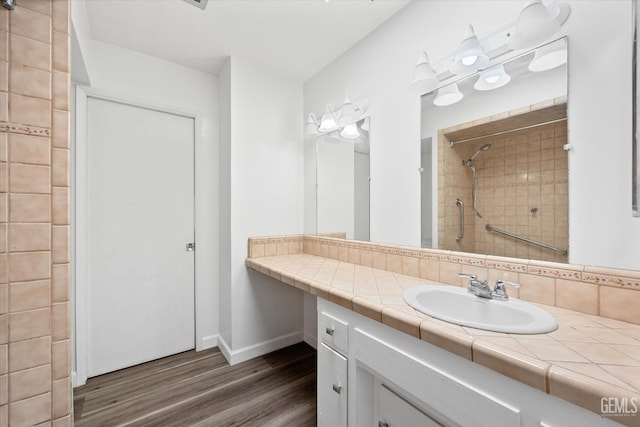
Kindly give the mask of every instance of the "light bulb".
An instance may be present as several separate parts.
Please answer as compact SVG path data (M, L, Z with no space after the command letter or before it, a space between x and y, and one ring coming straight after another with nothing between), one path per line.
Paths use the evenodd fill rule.
M486 82L491 84L496 83L499 79L500 81L501 76L499 75L491 75L485 78L485 80Z
M476 55L472 55L470 56L466 56L462 58L461 59L462 64L466 66L470 66L474 64L478 59L478 56Z

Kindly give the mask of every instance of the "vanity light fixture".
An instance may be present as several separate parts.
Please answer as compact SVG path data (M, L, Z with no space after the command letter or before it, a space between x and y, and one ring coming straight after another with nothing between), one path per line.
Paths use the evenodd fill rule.
M482 48L482 47L476 35L472 25L469 25L465 37L459 47L455 58L449 69L450 72L454 74L465 74L475 72L485 67L489 64L489 58Z
M356 107L350 98L348 94L345 97L344 102L340 110L340 116L339 125L344 126L355 121L356 117Z
M463 95L458 88L457 83L453 83L439 89L435 98L432 103L437 106L446 106L454 104L458 102L463 99Z
M427 53L422 51L418 60L414 73L414 79L410 86L410 90L415 93L421 94L421 95L432 91L437 88L439 81L430 63Z
M340 133L340 136L347 139L356 139L360 137L360 133L359 131L356 123L350 123L344 127Z
M318 121L313 113L310 113L306 122L305 127L305 136L315 136L320 135L320 133L318 129L319 125Z
M325 112L322 116L320 121L320 125L318 131L321 133L326 133L334 131L338 129L337 119L335 114L330 104L327 104Z
M537 49L533 59L528 66L528 69L533 72L540 72L553 69L567 63L567 56L568 56L566 40L562 39L555 42L548 44Z
M570 12L570 7L567 3L555 1L551 2L548 7L540 0L532 0L527 3L520 13L515 26L515 30L508 44L510 48L515 50L531 48L547 40L557 32L568 17Z
M482 71L478 79L474 85L475 90L486 91L496 89L506 85L510 82L511 78L506 72L502 63Z

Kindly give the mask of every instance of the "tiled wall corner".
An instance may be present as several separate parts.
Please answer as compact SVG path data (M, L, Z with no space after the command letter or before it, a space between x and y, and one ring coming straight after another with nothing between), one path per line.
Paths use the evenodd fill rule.
M70 77L69 72L70 0L25 0L18 3L12 12L0 7L0 302L0 388L5 387L0 394L0 425L33 425L40 424L71 425L71 408L69 317L70 282L69 233L70 222L69 141Z

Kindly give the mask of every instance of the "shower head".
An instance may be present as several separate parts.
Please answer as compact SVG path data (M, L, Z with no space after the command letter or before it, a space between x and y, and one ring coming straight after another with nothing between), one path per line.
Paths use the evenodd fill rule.
M474 154L469 158L468 162L472 162L480 153L487 150L491 148L492 145L490 144L484 144L474 152Z

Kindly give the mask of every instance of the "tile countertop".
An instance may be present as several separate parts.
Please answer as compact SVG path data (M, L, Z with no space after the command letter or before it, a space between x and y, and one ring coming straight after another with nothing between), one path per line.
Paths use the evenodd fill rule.
M424 315L406 304L402 295L406 288L427 283L425 279L395 273L308 254L301 253L257 258L247 258L246 266L302 290L326 299L408 334L440 347L538 389L600 414L602 398L614 397L627 402L629 407L633 408L630 399L640 408L640 325L628 323L551 306L537 304L552 314L560 325L556 331L547 334L521 335L493 332L455 325ZM613 416L612 420L628 425L640 425L640 414L629 416Z

